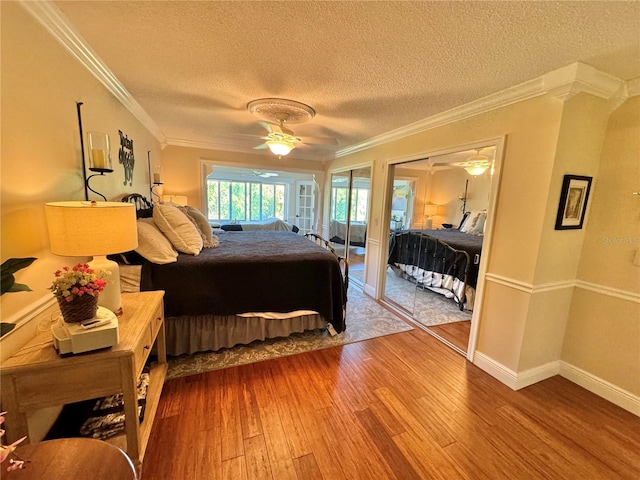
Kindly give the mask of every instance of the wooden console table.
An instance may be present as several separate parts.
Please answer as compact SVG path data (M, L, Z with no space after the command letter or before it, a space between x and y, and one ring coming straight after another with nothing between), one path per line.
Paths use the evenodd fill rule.
M125 434L107 440L126 451L139 471L142 462L167 370L163 304L164 291L122 294L123 315L119 317L119 343L113 347L61 358L50 342L51 332L42 332L11 357L0 367L1 395L2 408L8 412L4 425L8 443L29 434L27 420L29 413L39 409L97 398L119 393L123 393L125 416ZM152 364L144 420L141 424L138 420L137 382L155 341L158 360Z

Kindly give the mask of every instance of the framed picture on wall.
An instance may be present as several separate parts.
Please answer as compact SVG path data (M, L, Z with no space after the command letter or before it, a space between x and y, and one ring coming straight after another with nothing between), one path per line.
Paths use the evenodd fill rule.
M555 227L556 230L572 229L580 229L582 228L588 200L592 181L592 177L572 175L565 175L563 180Z

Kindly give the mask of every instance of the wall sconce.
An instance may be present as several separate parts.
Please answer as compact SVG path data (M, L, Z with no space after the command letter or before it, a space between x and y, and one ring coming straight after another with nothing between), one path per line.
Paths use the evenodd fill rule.
M461 210L463 214L463 216L466 210L466 205L468 194L468 185L469 181L467 178L465 181L465 188L463 192L458 199L463 202L462 203Z
M163 184L161 176L161 167L157 166L154 167L153 180L151 187L152 200L153 202L153 197L157 197L158 201L162 200L161 199L161 196L157 193L153 189L162 185L164 185Z
M96 173L86 178L86 188L101 197L106 201L106 197L90 187L89 180L95 176L102 175L113 172L111 161L109 136L107 134L95 132L87 132L89 159L89 170Z
M432 229L432 216L439 215L440 205L434 204L424 204L424 214L427 218L425 222L425 229Z
M106 197L90 187L89 180L95 176L102 175L113 172L111 160L111 154L109 137L106 133L88 132L87 136L89 163L89 170L96 173L87 177L86 172L87 167L84 146L84 137L82 123L81 110L82 102L77 102L77 112L80 135L83 176L85 184L85 200L89 201L88 194L89 190L99 196L106 201Z

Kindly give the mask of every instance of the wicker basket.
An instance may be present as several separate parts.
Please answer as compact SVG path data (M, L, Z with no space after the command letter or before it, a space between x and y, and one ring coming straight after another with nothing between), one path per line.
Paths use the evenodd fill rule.
M84 295L83 296L74 298L71 302L67 302L63 297L56 297L64 321L68 323L76 323L90 319L95 318L98 306L98 296Z

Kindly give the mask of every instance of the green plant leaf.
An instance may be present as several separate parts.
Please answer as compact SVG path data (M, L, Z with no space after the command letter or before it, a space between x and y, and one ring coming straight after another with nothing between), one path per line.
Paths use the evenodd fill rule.
M32 291L32 290L28 285L24 284L14 283L14 285L10 288L9 292L26 291Z
M25 285L15 283L15 278L13 274L18 271L31 265L36 259L35 257L27 257L25 258L11 258L2 263L0 267L1 286L0 287L0 295L10 292L23 291L32 291L29 287Z

